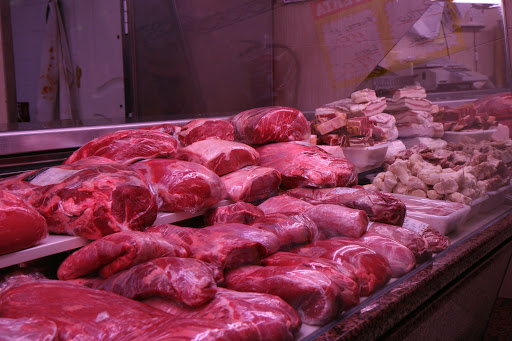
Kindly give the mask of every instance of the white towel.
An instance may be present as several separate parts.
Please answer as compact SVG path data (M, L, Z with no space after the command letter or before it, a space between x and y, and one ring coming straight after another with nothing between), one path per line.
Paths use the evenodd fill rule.
M44 122L74 118L72 107L70 90L73 79L73 69L66 34L58 4L58 0L49 0L48 7L45 38L43 44L37 103L37 121Z

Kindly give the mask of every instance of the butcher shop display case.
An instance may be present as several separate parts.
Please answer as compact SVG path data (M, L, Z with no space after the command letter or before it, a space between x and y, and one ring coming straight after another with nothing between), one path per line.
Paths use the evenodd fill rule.
M512 271L512 81L509 35L512 31L512 6L499 0L460 1L386 0L145 0L31 0L0 2L0 251L0 334L31 339L69 339L84 337L108 340L220 338L250 340L367 340L482 339L497 295L512 285L504 280Z

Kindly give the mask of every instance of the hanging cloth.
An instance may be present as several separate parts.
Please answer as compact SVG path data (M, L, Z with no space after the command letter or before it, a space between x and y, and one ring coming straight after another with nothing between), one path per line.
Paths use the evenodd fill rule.
M73 81L73 69L65 30L59 8L58 0L50 0L47 7L46 20L46 29L43 46L39 79L37 102L37 121L42 122L57 120L71 119L75 118L73 113L71 101L71 85Z

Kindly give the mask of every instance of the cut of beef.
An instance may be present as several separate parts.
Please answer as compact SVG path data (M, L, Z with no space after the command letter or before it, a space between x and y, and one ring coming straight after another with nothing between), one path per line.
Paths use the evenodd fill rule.
M89 142L74 152L63 164L69 164L90 156L101 156L121 163L128 164L141 159L146 159L160 157L168 157L173 155L177 148L178 143L175 138L166 133L155 130L149 130L131 129L129 130L122 130L107 134L97 138Z
M367 213L364 211L333 204L319 204L305 211L303 215L309 218L317 225L318 229L328 237L344 236L351 237L359 237L366 231L369 221Z
M213 119L200 118L191 121L184 126L178 134L178 138L184 147L198 141L210 139L217 139L230 141L234 141L234 129L231 123L225 120L219 119Z
M354 267L355 273L359 279L361 296L367 296L381 288L388 282L391 277L391 270L388 261L383 257L370 248L349 241L345 238L341 237L327 240L322 240L294 249L293 252L314 257L319 257L328 259L336 262L340 264L349 263Z
M287 215L293 215L300 214L309 209L313 207L313 205L303 200L284 194L272 197L266 200L258 206L265 214L280 213Z
M310 123L299 110L292 108L277 106L272 107L265 107L252 109L239 113L231 118L231 122L234 127L236 140L253 145L259 145L267 143L308 140L311 134Z
M28 248L35 245L48 236L48 228L45 218L32 207L25 202L14 195L4 190L0 190L0 255L17 251Z
M267 198L277 191L281 182L281 176L279 172L272 168L256 166L248 166L241 169L223 176L222 179L231 200L235 202L240 201L250 202Z
M375 191L363 189L347 188L338 187L336 188L316 189L300 188L289 190L287 194L301 199L314 204L334 204L343 205L355 209L363 210L367 213L370 220L394 225L401 226L405 217L406 208L403 202L390 194L384 193L379 191Z
M281 188L311 187L320 188L326 187L351 186L357 184L357 174L355 166L349 161L343 158L335 157L318 147L305 142L287 142L283 143L277 143L261 146L257 150L260 155L260 164L261 166L274 168L280 172L282 177Z
M153 125L142 127L139 129L144 130L152 130L162 132L174 136L180 132L181 128L180 126L172 124L166 123L163 124Z
M252 204L241 201L236 203L208 210L204 216L206 226L222 223L232 223L251 224L256 218L265 216L262 210Z
M416 232L402 227L381 223L372 222L368 227L368 233L375 234L390 238L404 245L413 252L418 263L423 262L431 258L431 253L428 249L428 242Z
M254 148L242 143L222 140L201 140L179 150L178 158L184 160L198 163L213 171L220 176L233 172L247 166L258 164L259 155Z
M164 257L187 257L188 253L186 245L180 245L171 243L162 238L152 234L136 231L127 231L112 234L92 242L84 247L76 251L69 256L61 263L57 274L59 279L64 280L69 280L97 273L102 277L107 278L118 272L155 258Z
M240 292L223 288L219 288L214 299L207 304L197 307L190 307L168 299L156 298L150 298L143 301L145 303L178 318L189 318L222 321L228 323L237 323L242 322L254 325L258 331L258 336L253 340L272 340L293 341L295 332L297 333L301 325L301 321L296 311L287 303L277 296L262 293L244 292Z
M278 213L273 214L269 214L255 220L251 225L252 227L271 232L279 238L281 249L297 244L304 244L316 240L318 236L318 230L316 225L312 221L305 217L298 215L290 217Z
M304 323L315 325L323 325L339 317L344 308L343 304L342 293L337 284L321 271L303 265L281 266L261 266L253 265L239 268L226 273L226 287L233 290L265 293L278 296L292 306L297 312Z
M3 318L11 318L15 319L28 317L45 320L50 320L56 324L58 332L57 340L101 340L105 341L166 340L246 340L257 334L256 328L246 323L229 324L219 321L192 319L172 319L169 314L140 302L105 291L91 289L75 284L62 281L51 281L47 280L16 285L0 292L0 309Z
M29 201L47 220L49 231L53 233L75 235L90 239L97 239L109 234L125 230L140 230L152 224L156 218L158 208L155 196L151 192L145 178L138 172L129 166L113 163L88 163L78 166L73 164L53 167L42 171L30 181L40 186L34 189Z
M32 194L34 188L37 188L37 186L33 185L29 182L24 180L25 178L29 178L38 172L36 171L30 171L19 174L1 179L0 180L0 190L8 192L25 201L27 201Z
M415 232L419 234L426 240L428 245L427 250L431 252L440 252L446 249L450 246L450 239L447 237L441 234L434 228L427 223L407 217L404 222L403 227L407 229Z
M215 295L217 287L214 277L214 270L208 264L196 259L190 258L164 257L151 260L115 274L107 279L99 278L81 278L70 281L90 288L109 291L128 298L141 299L156 296L172 299L190 306L202 305L210 301Z
M262 265L267 266L303 266L323 272L326 275L338 286L342 294L343 306L345 310L354 307L359 303L360 287L359 280L353 271L353 267L348 264L340 264L326 259L318 258L287 252L277 252L277 253L263 260Z
M26 317L20 318L0 318L0 340L6 341L10 340L14 340L23 341L21 340L57 341L57 327L55 323L50 320Z
M220 177L212 171L205 167L197 163L178 160L166 159L152 159L136 163L132 166L146 177L156 195L160 207L160 211L169 212L178 212L185 211L194 213L214 205L227 197L225 187Z

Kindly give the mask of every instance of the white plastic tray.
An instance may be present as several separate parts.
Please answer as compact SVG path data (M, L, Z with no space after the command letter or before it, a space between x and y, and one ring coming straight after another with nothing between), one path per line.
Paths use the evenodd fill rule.
M492 135L497 129L490 129L488 130L481 130L463 131L459 132L447 131L444 132L443 139L448 142L459 143L466 137L474 139L478 142L484 140L490 140Z
M342 147L345 157L353 163L356 167L358 172L362 172L368 170L377 168L381 166L384 162L389 143L383 143L372 146L364 147Z

